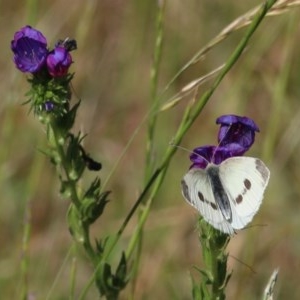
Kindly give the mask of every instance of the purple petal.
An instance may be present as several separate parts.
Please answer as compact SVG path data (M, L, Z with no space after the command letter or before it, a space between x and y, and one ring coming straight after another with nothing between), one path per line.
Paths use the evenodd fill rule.
M206 167L211 161L215 147L216 146L206 145L208 146L204 146L196 148L195 148L190 156L190 159L193 163L194 164L190 167L192 168L196 167L197 168L205 169Z
M258 127L253 120L247 117L243 117L235 115L224 115L217 118L216 122L217 124L226 125L231 125L236 123L240 123L248 127L254 131L260 132Z
M205 169L209 163L218 164L230 157L235 156L231 154L231 149L227 147L218 147L210 145L205 145L207 146L202 146L194 149L192 154L190 156L190 160L191 160L193 164L190 168L198 168Z
M18 69L23 72L27 72L34 73L40 70L43 66L45 62L48 51L46 38L38 31L29 26L25 26L15 33L14 38L11 42L11 48L14 54L14 61Z
M28 37L28 38L36 41L47 46L47 41L43 34L39 31L35 29L28 25L27 25L15 33L13 42L14 41L17 41L22 38L24 37Z
M72 62L72 58L69 52L64 47L58 46L48 55L47 60L47 64L48 70L51 76L56 77L65 76L68 72L68 70Z
M220 146L225 146L229 144L238 144L245 149L244 150L243 153L247 151L251 146L254 142L255 138L255 132L258 132L259 130L257 126L252 119L245 117L241 117L233 115L225 115L218 118L216 122L221 125L219 131L218 137L218 141ZM236 154L239 155L241 154Z

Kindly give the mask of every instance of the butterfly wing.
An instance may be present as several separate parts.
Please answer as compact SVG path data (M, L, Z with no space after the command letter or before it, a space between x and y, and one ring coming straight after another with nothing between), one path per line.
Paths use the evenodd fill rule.
M187 202L198 210L205 220L214 227L225 233L233 235L234 230L230 223L225 219L222 213L215 200L210 182L210 181L205 170L199 169L191 169L184 177L181 182L182 189L182 193Z
M231 224L234 229L240 229L246 226L251 221L258 210L262 202L264 192L268 183L270 175L270 171L269 170L262 161L256 158L248 157L234 157L226 160L219 165L219 176L225 191L229 197L232 213L232 220Z

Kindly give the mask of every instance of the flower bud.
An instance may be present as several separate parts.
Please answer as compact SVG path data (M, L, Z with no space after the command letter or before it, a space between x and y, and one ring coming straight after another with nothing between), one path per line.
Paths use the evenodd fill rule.
M54 77L59 77L67 75L68 71L69 68L72 62L72 58L70 54L66 48L61 46L57 46L51 51L47 57L47 66L49 74Z

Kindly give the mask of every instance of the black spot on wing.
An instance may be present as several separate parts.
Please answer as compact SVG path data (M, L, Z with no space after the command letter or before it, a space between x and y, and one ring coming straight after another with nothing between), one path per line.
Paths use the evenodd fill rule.
M212 202L210 202L211 207L215 210L217 210L218 209L216 204Z
M198 192L198 196L200 200L200 201L204 202L205 200L203 195L199 190Z
M237 204L240 204L243 200L243 196L240 194L239 194L236 199L235 199Z
M189 193L188 187L184 179L183 181L182 179L181 184L182 188L182 192L184 196L186 199L186 201L187 199L190 203L191 201Z
M244 181L244 185L247 190L250 190L251 186L251 183L249 179L245 179Z
M235 200L236 202L236 204L241 204L243 201L243 196L250 190L252 185L250 180L246 178L243 183L244 183L244 187L241 193L241 194L238 195Z
M211 202L205 199L203 195L199 190L198 192L198 196L201 202L202 201L203 203L207 203L206 204L211 206L211 208L213 208L215 210L219 209L218 208L216 204L216 203Z

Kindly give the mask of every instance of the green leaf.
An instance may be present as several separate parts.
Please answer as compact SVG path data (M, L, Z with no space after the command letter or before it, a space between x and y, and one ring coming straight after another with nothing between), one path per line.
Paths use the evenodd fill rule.
M100 193L100 179L97 177L92 183L88 190L86 192L83 198L81 210L83 218L86 223L91 224L97 220L102 214L106 205L109 201L108 199L107 199L110 193L110 191L105 191L107 192Z
M125 252L123 252L118 266L116 271L115 282L116 280L115 284L119 286L119 287L123 289L126 285L127 281L126 277L127 275L127 263L126 259Z
M103 296L105 295L107 299L117 299L120 292L126 285L128 281L126 277L127 275L127 264L126 260L125 253L123 252L119 263L116 270L115 274L113 274L111 266L106 262L102 262L99 266L98 271L97 269L95 281L101 295Z
M95 241L96 245L96 249L98 256L102 257L104 253L104 251L109 240L109 237L106 237L102 239L96 239Z
M81 209L83 217L83 219L86 223L91 224L95 222L102 214L106 205L109 201L107 198L110 193L110 190L106 192L102 193L99 198L93 199L95 198L85 198L83 201Z
M83 244L85 240L85 238L81 216L76 207L72 204L71 204L68 211L67 216L69 230L74 239L78 242Z

